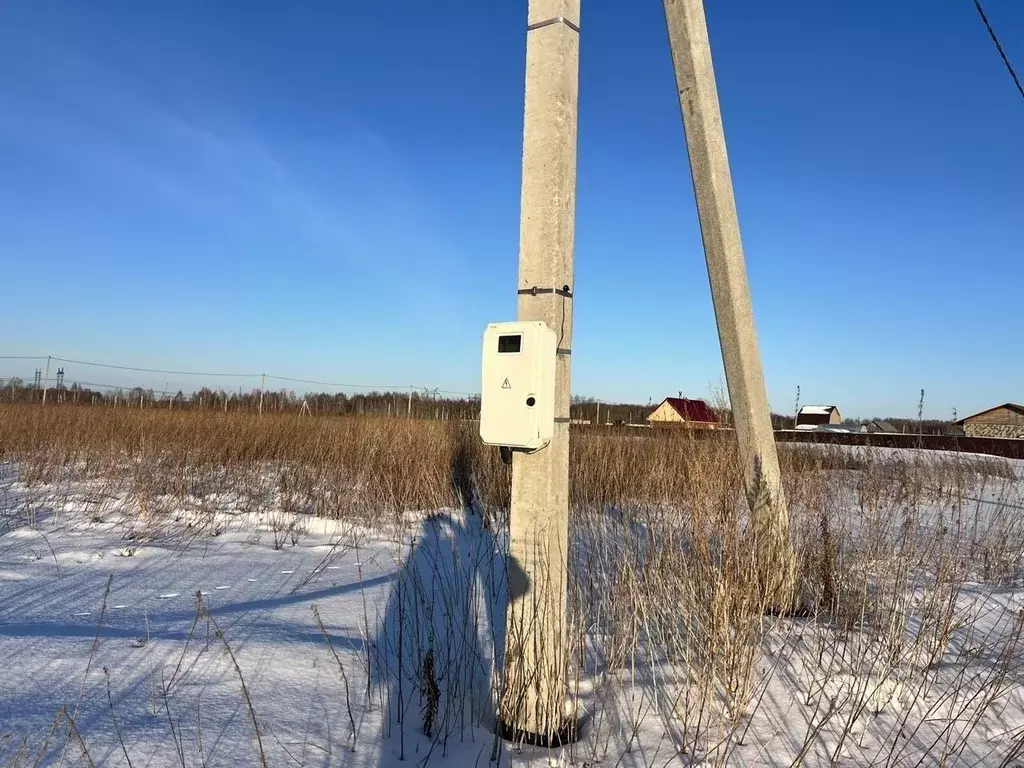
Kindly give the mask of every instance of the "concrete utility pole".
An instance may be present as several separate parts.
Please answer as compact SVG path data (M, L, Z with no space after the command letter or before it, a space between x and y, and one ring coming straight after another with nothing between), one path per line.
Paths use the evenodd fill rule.
M510 599L507 620L504 687L499 712L507 737L552 746L567 738L567 585L570 364L573 312L573 277L580 0L529 0L528 16L518 292L518 320L543 321L559 336L556 366L554 437L548 446L535 453L514 452L511 506L509 575Z
M663 0L697 206L729 394L744 472L745 490L752 513L754 537L762 590L777 608L788 608L792 603L795 574L794 556L790 540L788 512L783 490L757 339L710 47L702 0Z
M46 364L44 381L43 390L42 402L44 405L47 401L48 386L51 356L48 355Z

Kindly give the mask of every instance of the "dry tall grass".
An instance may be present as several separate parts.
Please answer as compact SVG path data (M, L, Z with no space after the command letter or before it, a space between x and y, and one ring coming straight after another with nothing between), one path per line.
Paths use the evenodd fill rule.
M1018 620L1010 610L993 624L978 625L977 600L1021 583L1024 566L1024 528L1013 466L999 459L782 445L781 458L799 566L800 616L772 616L749 575L755 572L735 448L730 440L675 432L640 434L579 431L572 434L570 619L574 636L571 698L592 713L591 737L570 749L591 763L634 748L657 722L658 765L677 757L730 765L749 744L775 728L783 764L903 764L907 755L935 754L951 765L966 752L976 728L1010 696L1011 683L1024 675ZM21 493L5 512L7 523L34 523L40 515L61 513L61 488L80 502L83 486L97 518L122 509L138 510L141 535L158 535L160 522L190 510L213 522L228 502L236 510L270 516L280 512L325 516L401 533L408 513L469 506L481 514L498 541L508 512L510 477L496 450L481 446L472 424L391 418L190 413L0 405L0 460L17 469ZM446 689L442 670L432 656L421 694L435 703ZM1005 755L1024 750L1024 730L1007 736ZM771 702L780 683L793 692L793 702ZM939 702L921 710L914 701L935 692ZM430 724L449 722L434 705Z

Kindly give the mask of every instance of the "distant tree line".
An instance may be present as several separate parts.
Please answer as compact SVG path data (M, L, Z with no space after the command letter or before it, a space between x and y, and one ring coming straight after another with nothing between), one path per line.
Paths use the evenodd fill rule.
M479 397L451 398L431 391L347 393L308 392L300 394L290 389L235 391L205 387L187 394L180 390L175 393L161 392L141 387L102 390L78 383L44 387L28 383L19 378L0 379L0 402L42 402L55 403L91 404L116 407L159 408L208 411L300 413L336 415L368 414L386 416L455 420L476 420L479 416ZM578 425L604 425L645 424L656 404L609 403L585 396L573 396L570 407L570 418ZM946 434L952 430L951 421L891 417L884 419L900 433ZM795 423L792 415L771 413L773 429L792 429ZM732 425L732 414L729 408L714 407L724 425ZM850 426L861 426L880 419L846 419L843 423Z
M307 392L302 394L290 389L235 391L205 387L192 392L163 392L141 387L99 389L77 383L66 386L36 386L18 378L0 380L0 402L42 402L55 403L88 404L121 407L243 412L288 412L332 415L363 414L439 419L470 420L479 418L479 397L452 398L431 391L347 393ZM591 398L575 396L570 404L570 418L579 424L643 424L655 405L605 403Z
M101 405L115 407L179 409L183 410L247 412L287 412L336 415L365 414L444 419L476 419L479 413L478 397L450 398L426 392L373 392L353 394L316 392L300 394L290 389L235 391L205 387L189 393L180 390L175 393L157 391L141 387L101 390L76 383L66 386L39 387L27 384L22 379L14 378L0 381L0 402L41 402Z
M645 424L647 417L657 406L625 403L608 403L589 397L576 395L572 397L570 408L570 418L578 424L603 425Z

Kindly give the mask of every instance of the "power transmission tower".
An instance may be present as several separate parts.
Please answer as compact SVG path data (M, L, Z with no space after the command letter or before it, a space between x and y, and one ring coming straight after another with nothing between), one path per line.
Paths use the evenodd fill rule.
M752 512L754 544L757 549L760 585L768 599L779 608L791 607L795 575L794 555L790 541L788 512L782 485L754 320L703 4L703 0L663 0L699 218L732 411L744 473L745 492Z
M558 336L555 387L555 422L552 442L535 453L514 452L510 528L509 585L504 684L499 712L507 738L554 746L569 736L565 707L567 687L567 586L570 357L573 316L573 277L580 0L528 0L527 39L518 290L518 321L544 321Z

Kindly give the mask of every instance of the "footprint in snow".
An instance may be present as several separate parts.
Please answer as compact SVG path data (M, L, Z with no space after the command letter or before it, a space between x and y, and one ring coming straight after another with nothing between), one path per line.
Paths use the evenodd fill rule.
M180 593L168 593L164 594L158 595L158 599L164 600L165 599L171 599L179 596Z
M87 612L81 612L73 613L74 618L75 617L80 617L89 616L91 612L85 611Z
M254 583L258 580L254 578L247 578L246 581L250 583Z
M231 588L227 585L221 585L215 587L215 590L225 590Z
M293 570L282 570L281 573L284 574L293 574L296 572Z

